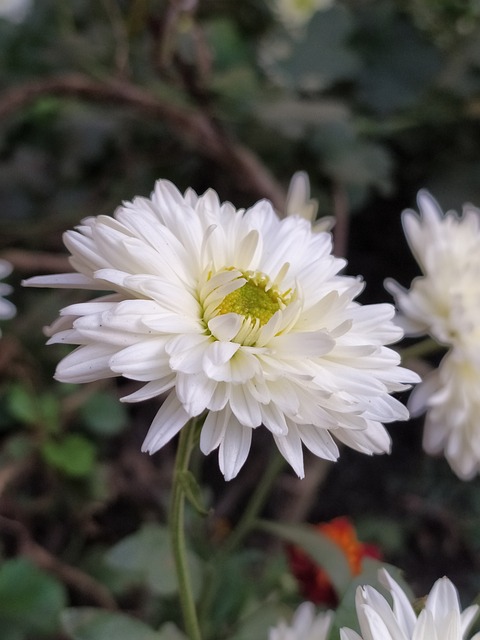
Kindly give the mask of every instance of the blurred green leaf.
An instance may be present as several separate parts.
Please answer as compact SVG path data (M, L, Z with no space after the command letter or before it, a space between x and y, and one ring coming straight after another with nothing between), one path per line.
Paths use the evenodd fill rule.
M66 602L66 594L62 584L33 565L28 561L22 558L4 561L0 567L0 626L2 640L12 640L17 637L23 639L25 634L34 634L38 637L56 633L58 626L58 617Z
M290 613L286 607L278 603L263 603L258 609L243 618L239 623L238 628L231 637L234 640L249 640L253 639L268 638L268 632L270 628L278 624L281 619L289 619Z
M170 537L167 527L154 524L146 524L137 532L125 538L111 548L107 553L105 557L107 563L114 567L131 573L138 581L145 582L155 595L168 596L175 594L178 588L173 555L171 550ZM199 562L195 555L189 551L188 558L192 579L193 590L197 595L200 589L201 573Z
M87 607L71 608L64 611L61 616L62 628L72 640L167 640L164 636L149 627L139 620L123 614L109 612L99 609Z
M326 571L338 594L342 594L351 581L351 573L346 556L334 542L320 532L307 525L298 525L264 521L260 521L259 525L261 529L300 547L320 566Z
M81 417L84 424L87 429L96 435L111 436L118 434L125 428L128 423L128 415L124 406L110 393L105 393L98 392L89 397L87 401L82 405L81 412Z
M41 450L43 456L47 463L55 467L68 475L75 477L80 477L88 475L92 471L95 461L95 457L96 451L94 446L90 441L80 434L69 434L57 440L49 440L43 443Z
M209 511L203 504L203 497L200 485L198 483L194 475L189 471L185 471L180 473L180 482L187 498L191 504L199 514L204 516L208 515Z
M297 39L293 38L289 42L287 36L283 33L267 40L264 44L262 55L267 69L273 78L284 84L289 88L307 92L317 92L323 90L336 82L352 78L358 72L360 61L355 51L350 47L349 42L353 27L352 17L347 8L336 3L331 9L316 13L309 22L305 35Z
M38 408L35 396L32 391L28 389L20 383L11 385L7 395L7 407L12 417L22 423L33 425L38 419Z

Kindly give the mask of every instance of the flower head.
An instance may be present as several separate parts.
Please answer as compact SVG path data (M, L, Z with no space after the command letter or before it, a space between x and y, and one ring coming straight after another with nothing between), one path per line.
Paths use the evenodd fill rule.
M478 419L480 412L480 399L478 390L480 382L480 363L473 358L469 358L459 349L452 349L443 359L438 368L426 377L423 383L416 388L409 401L409 408L414 416L426 412L423 440L423 447L428 454L435 455L444 452L445 458L457 476L463 480L470 480L480 472L480 433Z
M268 640L327 640L333 617L333 613L329 611L316 615L314 605L310 602L305 602L297 608L289 627L283 620L274 628L270 629Z
M290 544L287 548L289 563L293 574L297 579L302 596L316 604L324 604L335 607L338 603L338 597L328 575L321 566L317 564L300 548ZM380 549L374 545L365 544L359 541L354 527L347 517L338 517L328 522L316 524L314 528L334 542L344 553L348 562L352 576L360 574L362 567L362 561L364 557L371 557L379 559L381 555Z
M404 212L402 218L405 234L413 254L422 270L422 275L414 279L408 292L391 279L386 282L387 289L393 294L401 314L398 320L409 335L429 334L438 342L448 346L462 346L480 338L480 330L478 319L480 312L480 211L469 204L464 206L461 217L451 210L444 215L436 202L428 192L422 190L417 197L421 216L410 210Z
M379 592L370 586L358 587L356 595L356 610L362 636L364 640L464 640L468 631L478 611L478 605L473 605L461 612L457 590L450 580L445 577L437 580L427 598L423 609L418 617L403 590L383 568L379 573L380 581L390 593L393 600L393 608ZM350 629L343 628L340 632L340 640L362 640L362 637ZM480 634L473 635L472 640L479 640Z
M420 192L418 199L421 214L420 218L412 211L403 212L403 221L406 237L423 273L413 281L408 292L391 280L385 284L393 294L400 311L399 322L411 335L430 334L436 341L450 348L437 370L430 374L411 396L409 406L415 415L427 411L423 443L425 450L432 455L444 450L446 459L459 477L467 481L480 471L480 432L478 425L480 370L480 228L480 211L469 204L464 206L461 217L450 211L444 215L433 198L427 192Z
M12 287L4 283L0 283L0 319L9 319L15 316L16 312L16 307L9 301L2 297L12 292ZM8 276L12 270L11 264L5 260L0 259L0 280Z
M183 196L169 181L158 181L150 199L139 197L117 209L113 217L86 218L78 228L64 235L74 273L33 278L25 283L32 286L74 287L112 292L108 295L66 307L49 330L50 342L80 345L59 363L56 373L57 380L80 383L119 375L144 383L140 389L122 399L130 403L168 393L148 432L142 449L153 454L174 437L190 418L205 414L199 446L205 455L218 448L220 468L227 479L233 478L244 464L250 448L252 431L263 424L271 432L279 450L299 476L303 476L302 443L318 456L335 461L339 451L332 437L367 454L388 452L391 441L381 422L407 419L409 413L390 393L418 380L417 375L400 367L398 354L383 346L400 339L403 331L392 322L393 307L387 304L362 306L353 300L364 287L359 279L338 275L345 262L331 256L331 236L326 233L313 233L309 222L295 215L280 221L268 201L260 201L248 210L237 210L229 203L221 204L212 189L201 196L189 189Z

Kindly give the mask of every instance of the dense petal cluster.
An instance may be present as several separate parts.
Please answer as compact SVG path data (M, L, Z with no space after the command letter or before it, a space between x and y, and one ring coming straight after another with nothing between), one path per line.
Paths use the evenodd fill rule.
M461 217L451 211L444 215L435 200L427 192L420 192L418 198L420 217L410 210L403 213L404 230L411 249L424 274L414 279L408 291L391 280L385 284L395 297L400 313L398 320L410 335L428 334L439 343L450 349L439 366L412 394L409 406L414 414L427 413L423 447L429 453L439 453L443 450L450 465L460 478L468 480L480 471L480 431L478 427L479 408L478 391L480 378L480 210L465 204Z
M14 304L2 297L12 292L10 285L0 282L0 319L5 320L14 317L16 313L16 308ZM5 260L0 259L0 280L8 276L12 270L11 264Z
M478 321L480 310L480 210L470 205L464 205L462 217L451 211L444 214L432 196L423 190L417 196L421 216L410 210L403 212L402 220L405 234L410 247L424 275L414 279L409 290L404 289L394 281L387 281L386 286L394 296L402 315L399 319L408 334L414 335L429 334L440 343L449 346L464 346L480 339L480 325Z
M368 640L465 640L468 631L478 612L478 605L473 605L461 612L457 590L450 580L445 577L440 579L435 583L426 599L425 606L418 617L403 590L391 577L386 570L382 569L379 576L380 582L390 593L393 603L392 607L377 590L370 586L358 587L356 595L356 610L362 636L350 629L343 628L340 632L340 640ZM471 640L479 640L480 633L476 633Z
M310 602L304 602L299 606L295 612L290 625L283 620L274 628L270 629L268 640L327 640L332 622L333 618L333 613L329 611L316 614L314 605Z
M312 559L307 554L303 549L294 545L288 545L287 551L289 566L299 585L299 590L303 597L316 604L322 604L335 607L338 603L338 598L327 572ZM352 577L361 573L363 558L368 557L380 559L382 554L377 545L365 544L358 540L355 527L347 517L338 517L326 522L320 523L313 526L317 531L330 539L342 550L348 562Z
M132 402L168 394L150 428L142 449L154 453L175 436L191 417L205 415L199 446L205 455L218 448L220 468L227 479L234 478L244 463L250 448L253 429L263 424L272 434L278 448L299 476L303 476L302 443L318 456L334 461L339 456L334 438L366 454L388 452L391 441L382 423L408 419L408 411L390 394L419 379L415 374L399 366L399 356L385 345L399 340L404 333L392 320L394 309L388 304L362 306L354 300L364 286L357 278L338 275L345 263L331 255L331 237L327 232L313 233L310 222L296 215L280 220L268 201L260 201L248 210L237 210L229 203L221 203L212 189L200 196L190 189L183 196L169 181L158 181L150 198L138 198L119 207L113 216L86 218L78 228L64 235L74 273L31 278L26 285L89 289L111 293L63 309L58 320L49 328L50 342L79 345L58 364L56 379L77 384L119 375L145 384L122 400Z

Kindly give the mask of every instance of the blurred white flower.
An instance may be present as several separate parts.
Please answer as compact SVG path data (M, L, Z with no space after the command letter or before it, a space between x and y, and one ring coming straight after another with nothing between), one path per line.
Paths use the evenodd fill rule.
M16 308L14 304L2 297L9 294L12 292L12 287L4 283L0 283L0 319L5 320L14 317L16 313ZM0 259L0 280L8 276L12 270L11 264L5 260Z
M479 426L480 406L480 363L477 358L465 357L461 349L453 349L443 359L439 367L425 378L424 382L415 389L409 400L409 408L414 416L427 411L423 439L423 445L426 452L433 455L443 452L453 471L463 480L471 480L480 470L480 430Z
M461 612L457 590L450 580L445 577L436 581L427 597L424 608L418 617L403 590L390 576L383 568L379 573L380 581L390 593L393 601L393 608L378 591L370 586L358 587L356 595L356 610L362 636L350 629L343 628L340 632L340 640L363 640L382 640L464 640L469 629L478 612L478 605L473 605ZM480 634L476 633L471 640L479 640Z
M11 22L18 23L23 21L27 15L32 5L32 0L0 0L0 18L3 18Z
M271 628L269 632L268 640L327 640L333 618L333 612L329 611L316 615L315 606L310 602L304 602L297 608L291 621L291 625L287 625L286 621L281 621L275 628Z
M337 275L346 263L332 256L330 234L312 232L310 223L295 215L280 221L269 202L263 199L245 212L220 201L212 189L201 196L189 189L184 196L168 181L158 181L150 199L139 197L116 210L115 215L85 219L76 231L68 231L64 237L75 273L31 278L26 285L108 290L113 294L66 307L49 330L50 342L80 345L58 364L56 379L77 384L120 375L146 384L122 400L132 402L168 393L150 428L142 449L153 453L165 445L193 417L206 413L199 445L205 455L219 447L219 465L227 480L234 477L245 462L250 448L253 429L263 424L272 434L278 448L300 477L304 475L302 443L318 456L334 461L340 453L332 437L366 454L388 452L391 440L381 423L407 419L409 413L399 401L388 395L419 379L417 375L399 366L399 355L384 346L401 338L404 332L392 322L394 307L387 304L362 306L353 300L364 287L358 279Z
M409 406L414 415L427 411L423 443L427 453L437 454L444 450L445 457L456 474L464 480L472 479L480 470L480 427L478 420L480 405L478 390L480 383L480 210L465 204L461 217L451 211L444 215L436 202L429 193L422 191L418 197L420 218L412 210L403 213L404 230L411 249L424 275L414 279L409 290L405 290L393 281L387 281L386 286L394 296L400 312L398 321L409 335L430 334L437 342L451 348L437 370L430 374L411 396Z
M402 218L405 234L410 247L424 275L414 279L408 291L392 280L387 280L386 287L394 296L401 314L398 320L410 335L430 334L437 342L450 346L464 345L480 339L480 216L480 211L471 205L464 205L462 217L451 211L444 215L433 197L427 191L421 191L417 197L421 216L410 210L404 212Z
M317 232L330 230L334 224L334 219L330 216L325 216L316 222L315 220L318 210L318 200L310 198L310 181L307 173L303 171L298 171L292 177L289 186L285 208L287 216L297 215L311 222L313 231Z
M282 23L287 27L297 28L302 26L309 21L315 12L321 10L325 10L329 8L333 5L334 0L274 0L274 9Z

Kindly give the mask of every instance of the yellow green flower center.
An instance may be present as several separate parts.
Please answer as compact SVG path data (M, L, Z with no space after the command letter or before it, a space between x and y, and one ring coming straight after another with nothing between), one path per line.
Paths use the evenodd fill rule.
M285 308L289 296L290 290L283 294L279 293L276 287L272 286L267 276L257 273L248 272L242 274L247 281L243 286L226 295L216 310L216 314L220 315L228 313L235 313L249 318L254 321L257 319L260 325L265 325L278 310Z

